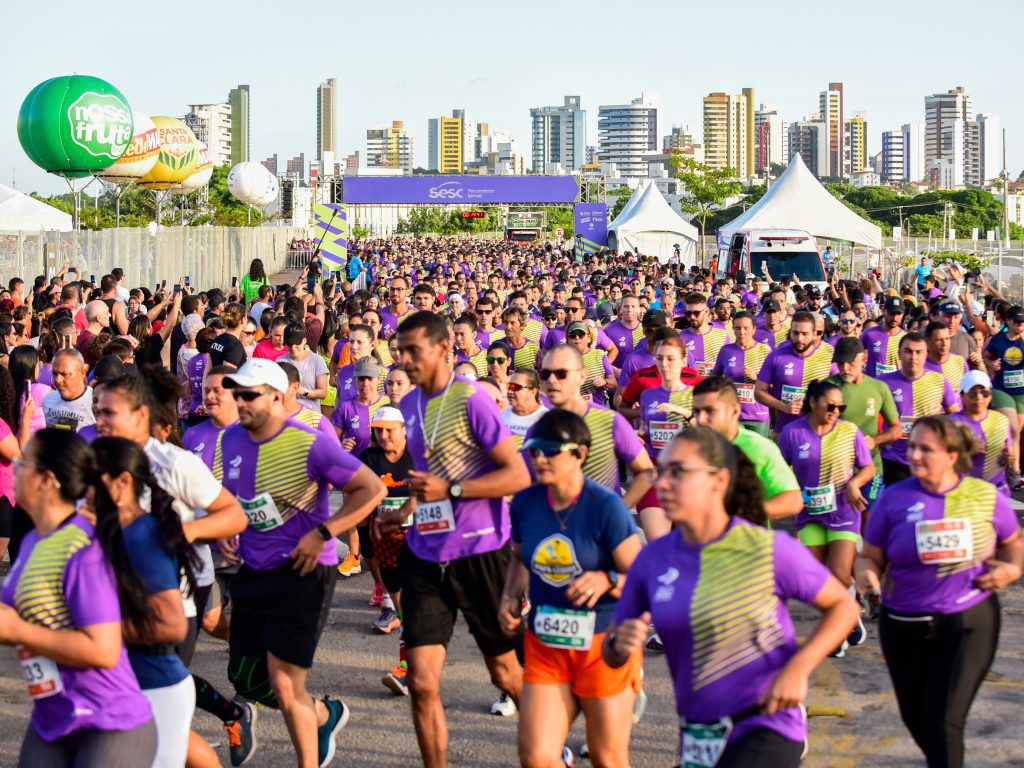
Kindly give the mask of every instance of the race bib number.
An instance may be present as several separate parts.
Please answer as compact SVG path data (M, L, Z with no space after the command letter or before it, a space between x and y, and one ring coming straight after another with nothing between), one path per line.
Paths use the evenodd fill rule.
M1024 370L1016 370L1012 371L1004 371L1003 380L1004 386L1008 388L1017 388L1024 387Z
M686 724L682 730L682 768L714 768L723 753L732 729L732 724L730 720L725 719L717 724Z
M649 433L651 446L659 449L665 447L675 436L681 429L683 425L681 422L674 422L661 421L657 422L650 422L650 428Z
M17 652L29 694L33 700L47 698L63 692L63 684L57 664L49 658L34 655L20 644L17 648Z
M901 430L901 439L907 439L918 417L908 416L903 416L900 418Z
M804 400L806 389L807 388L789 385L782 385L781 398L782 402L787 403L798 402Z
M876 363L875 369L877 377L885 374L894 373L897 369L897 365L887 365L880 363Z
M825 485L825 486L805 488L803 492L804 496L805 510L809 515L816 515L827 514L836 511L836 494L834 485Z
M239 500L248 521L248 526L252 531L262 532L275 529L284 524L284 519L269 493L264 492L249 500Z
M754 392L755 388L753 384L735 384L739 401L742 404L755 404Z
M450 498L427 503L418 503L415 513L415 526L418 533L425 535L448 533L454 530L455 526L453 507Z
M550 647L577 650L590 650L595 629L596 613L592 611L564 609L542 605L537 607L534 619L534 633L542 643Z
M378 508L378 514L386 514L398 510L407 502L409 497L399 496L393 497L385 497ZM412 526L414 524L415 513L410 513L401 524L403 528Z
M974 544L971 519L951 518L949 519L916 522L915 527L916 543L919 559L923 564L934 565L956 564L973 560L974 554L973 550Z
M703 377L708 377L712 375L714 368L714 363L704 361L696 362L696 368L699 374Z

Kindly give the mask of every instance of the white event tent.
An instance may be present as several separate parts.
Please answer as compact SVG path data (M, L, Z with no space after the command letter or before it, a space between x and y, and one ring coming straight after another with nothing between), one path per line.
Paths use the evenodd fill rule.
M40 231L47 230L70 231L72 227L72 216L5 185L0 184L0 231Z
M685 265L694 263L696 245L699 235L699 231L672 209L653 181L646 180L634 193L624 208L608 228L608 246L620 254L627 250L655 256L665 263L673 258L675 244L681 245L681 263Z
M730 239L733 233L741 229L762 229L775 228L804 230L819 238L846 241L878 249L882 248L882 233L879 227L869 222L850 209L828 191L809 170L798 154L793 157L787 169L761 199L742 214L719 230L719 242Z

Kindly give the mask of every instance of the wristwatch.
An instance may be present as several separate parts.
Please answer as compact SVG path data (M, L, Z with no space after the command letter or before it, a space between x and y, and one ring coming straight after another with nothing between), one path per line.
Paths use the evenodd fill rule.
M617 571L611 570L605 573L609 579L610 585L609 591L613 590L619 585L620 576Z
M333 537L333 535L325 525L321 524L322 525L317 526L316 530L325 542L330 541Z
M450 484L449 492L449 496L453 499L461 499L463 493L461 484L457 482Z

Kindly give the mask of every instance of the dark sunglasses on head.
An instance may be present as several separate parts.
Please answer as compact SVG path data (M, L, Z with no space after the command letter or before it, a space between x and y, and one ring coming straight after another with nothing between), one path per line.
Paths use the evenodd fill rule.
M553 376L559 380L565 380L572 371L568 369L551 369L543 368L538 371L539 378L545 381Z

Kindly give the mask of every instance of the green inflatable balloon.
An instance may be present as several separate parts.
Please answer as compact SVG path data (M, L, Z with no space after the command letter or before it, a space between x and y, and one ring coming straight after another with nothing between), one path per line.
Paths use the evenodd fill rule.
M88 176L109 166L118 160L130 144L133 133L132 111L120 91L105 80L90 76L73 75L53 78L37 85L24 100L18 115L17 130L20 143L30 159L44 170L69 178Z

